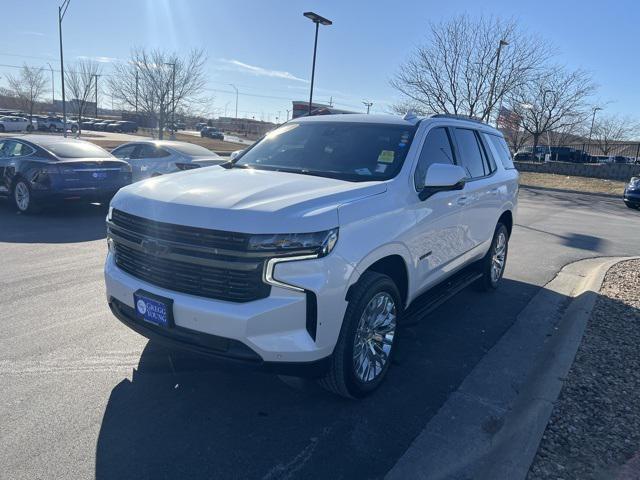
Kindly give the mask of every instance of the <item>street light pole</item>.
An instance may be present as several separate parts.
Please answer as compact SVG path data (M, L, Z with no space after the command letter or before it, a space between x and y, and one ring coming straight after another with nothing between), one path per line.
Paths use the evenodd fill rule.
M95 103L96 105L95 110L96 120L98 117L98 79L99 75L98 74L94 74L95 80Z
M496 57L496 62L494 72L491 83L488 102L488 107L486 117L487 122L489 121L493 105L493 100L496 80L499 67L500 56L502 47L510 44L506 40L501 39L497 50Z
M228 84L231 86L235 89L236 96L235 105L235 116L234 118L238 119L238 88L233 84Z
M589 139L589 145L591 145L592 136L594 125L596 112L603 109L600 107L594 107L593 110L591 127L590 128L589 136L588 141Z
M320 24L327 26L332 25L332 21L329 20L313 12L305 12L303 15L308 18L315 23L315 35L313 55L312 68L309 103L308 110L308 114L311 115L312 109L313 92L316 60L317 47L318 33Z
M65 88L64 67L63 52L62 29L62 22L66 13L70 0L64 0L62 4L59 7L58 15L59 31L60 64L61 66L61 87L62 97L63 119L63 134L65 138L67 135L66 109Z
M172 128L171 126L172 137L175 138L175 79L176 63L174 62L172 63L166 63L166 65L171 65L172 67L172 123Z
M54 73L53 68L49 62L47 62L47 64L49 67L51 71L52 94L52 111L53 111L55 103L55 92Z

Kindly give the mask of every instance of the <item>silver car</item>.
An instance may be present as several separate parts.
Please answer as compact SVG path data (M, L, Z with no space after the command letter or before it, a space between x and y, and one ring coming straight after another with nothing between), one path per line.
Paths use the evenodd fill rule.
M118 158L126 161L132 166L132 181L135 182L147 178L179 171L181 169L175 164L188 164L195 161L199 162L207 159L207 165L223 164L226 160L215 153L201 146L185 142L173 141L150 140L126 143L114 149L111 153Z

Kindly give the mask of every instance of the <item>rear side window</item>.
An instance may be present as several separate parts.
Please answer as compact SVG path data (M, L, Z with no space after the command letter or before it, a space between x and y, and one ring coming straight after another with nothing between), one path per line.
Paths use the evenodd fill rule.
M167 157L170 155L167 151L157 147L153 145L143 144L145 145L141 145L136 156L138 158L160 158Z
M448 134L445 128L439 127L429 131L422 148L414 176L414 185L419 192L424 186L425 175L430 165L435 164L454 164L453 152Z
M483 157L478 140L474 131L469 129L455 128L455 134L458 147L460 151L459 160L460 164L464 167L467 173L470 178L478 178L486 175Z
M494 157L500 160L505 169L515 169L511 155L508 147L504 139L496 135L486 134L488 133L483 133L484 137L490 148L492 152Z

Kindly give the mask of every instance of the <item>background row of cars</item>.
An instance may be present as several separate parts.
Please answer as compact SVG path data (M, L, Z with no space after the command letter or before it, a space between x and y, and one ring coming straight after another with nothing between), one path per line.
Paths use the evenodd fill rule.
M178 171L224 163L229 160L203 147L185 142L148 140L126 143L117 147L111 152L87 141L59 136L30 134L22 136L0 138L0 197L11 199L20 212L29 213L39 210L43 207L70 200L107 203L119 189L133 182Z
M36 115L32 116L30 121L27 117L15 115L6 115L0 117L0 132L30 132L35 131L58 132L64 131L64 123L62 117ZM87 130L104 131L122 133L135 133L139 130L137 123L132 121L83 118L79 123L77 119L69 119L67 122L67 129L73 133L77 132L81 126L83 130Z

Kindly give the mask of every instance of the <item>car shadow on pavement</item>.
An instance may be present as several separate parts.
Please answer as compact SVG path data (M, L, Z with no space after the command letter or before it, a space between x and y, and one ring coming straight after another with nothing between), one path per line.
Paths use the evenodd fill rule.
M37 214L21 214L11 205L7 202L0 202L0 242L19 243L71 243L91 241L106 238L106 230L105 219L107 211L107 206L94 204L78 204L72 203L49 207Z
M387 380L375 394L358 401L351 401L334 396L322 390L309 380L285 379L240 368L223 365L194 355L169 350L152 342L148 343L131 378L123 380L113 388L105 410L96 449L96 476L97 480L135 478L291 478L379 478L390 469L448 397L512 324L516 317L540 287L531 284L505 279L499 291L486 294L468 288L441 306L416 325L401 330L393 367Z

